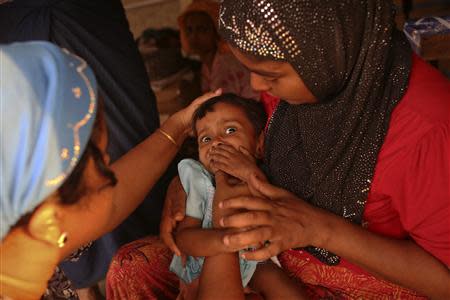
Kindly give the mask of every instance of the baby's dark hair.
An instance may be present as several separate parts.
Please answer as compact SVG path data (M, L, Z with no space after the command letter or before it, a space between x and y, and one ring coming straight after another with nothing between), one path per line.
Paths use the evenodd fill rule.
M256 136L257 136L264 130L267 120L267 115L262 104L262 103L251 99L247 99L236 95L231 93L226 93L219 96L210 99L200 105L195 112L192 119L192 126L195 136L197 136L196 125L197 121L203 118L209 112L214 111L214 106L219 103L224 103L229 104L241 109L245 114L253 126Z

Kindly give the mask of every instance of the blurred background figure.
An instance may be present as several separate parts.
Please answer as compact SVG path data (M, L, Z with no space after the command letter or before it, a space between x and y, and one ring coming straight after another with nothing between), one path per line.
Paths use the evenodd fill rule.
M149 83L157 98L158 110L160 114L160 121L163 122L167 117L185 107L193 100L201 95L200 78L201 63L195 60L184 58L182 54L179 33L177 30L166 27L159 29L149 28L143 31L136 42L144 63L149 79Z
M225 93L233 93L246 98L259 99L259 94L252 89L250 85L250 74L234 57L229 51L227 45L220 37L217 32L219 3L207 0L198 0L191 3L178 18L182 48L186 55L197 58L202 62L201 71L201 88L202 92L213 90L221 87Z

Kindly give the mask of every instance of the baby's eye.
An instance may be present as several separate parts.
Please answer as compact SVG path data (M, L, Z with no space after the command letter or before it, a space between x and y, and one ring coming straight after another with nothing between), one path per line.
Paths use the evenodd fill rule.
M205 136L201 138L200 141L202 143L207 143L211 141L211 138L209 136Z
M234 127L228 127L225 132L227 134L231 134L237 131L238 130Z

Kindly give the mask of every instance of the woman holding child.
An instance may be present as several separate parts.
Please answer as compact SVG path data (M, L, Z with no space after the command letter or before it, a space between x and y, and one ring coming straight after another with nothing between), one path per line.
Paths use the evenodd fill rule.
M232 47L232 52L251 72L252 86L282 99L271 116L266 133L264 160L270 184L253 176L248 184L263 195L259 197L236 197L222 202L221 207L249 210L219 220L223 227L253 228L243 232L226 235L223 244L235 251L262 243L266 246L244 255L246 259L261 260L277 254L284 270L303 284L310 298L390 298L415 299L425 297L444 299L450 298L450 220L449 160L450 108L450 84L443 76L412 53L403 36L394 27L392 2L379 0L363 1L240 1L224 0L220 10L219 32ZM164 240L170 240L170 231L184 210L175 208L183 206L172 200L166 203L168 212L162 224ZM216 147L212 157L218 168L234 176L232 165L236 158L225 148Z
M449 203L449 114L450 84L443 76L412 54L403 36L394 29L392 6L388 1L367 1L356 4L352 1L326 2L314 5L304 1L264 1L224 1L221 8L220 33L231 44L233 53L252 73L252 84L255 89L271 93L283 99L275 110L266 133L265 160L271 185L256 179L252 182L265 197L260 198L232 199L223 203L223 207L244 208L251 211L223 219L222 226L229 227L259 226L252 230L223 238L225 243L237 250L262 240L269 240L271 245L246 255L246 259L262 259L281 253L280 260L285 270L306 284L313 296L358 297L384 297L414 298L424 295L434 298L448 298L450 292ZM220 168L233 175L233 171L220 163ZM261 39L252 39L258 33ZM214 160L223 162L218 155Z

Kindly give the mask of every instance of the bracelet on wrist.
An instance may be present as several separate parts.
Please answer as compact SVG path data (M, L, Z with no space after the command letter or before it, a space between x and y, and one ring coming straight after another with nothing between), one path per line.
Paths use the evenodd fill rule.
M158 128L157 131L170 141L175 147L179 149L180 147L176 142L174 138L169 134L160 128Z

